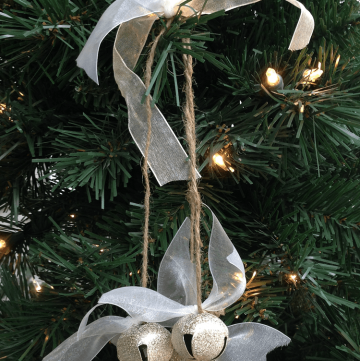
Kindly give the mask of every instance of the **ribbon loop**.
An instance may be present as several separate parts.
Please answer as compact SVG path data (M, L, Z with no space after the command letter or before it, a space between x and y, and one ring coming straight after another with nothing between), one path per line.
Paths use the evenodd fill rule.
M209 311L220 311L228 307L239 299L244 292L246 287L246 279L244 266L240 256L224 230L216 216L212 211L213 223L209 247L209 265L213 280L213 288L208 298L203 304L203 308Z
M189 249L190 231L191 224L189 218L186 218L168 248L160 264L158 275L158 282L157 291L161 294L183 305L195 305L197 301L196 280L196 275L195 264L191 261Z
M271 327L258 323L242 323L234 325L228 327L229 331L229 339L230 341L224 353L220 357L217 361L266 361L266 355L277 347L286 346L290 343L291 339L279 331Z

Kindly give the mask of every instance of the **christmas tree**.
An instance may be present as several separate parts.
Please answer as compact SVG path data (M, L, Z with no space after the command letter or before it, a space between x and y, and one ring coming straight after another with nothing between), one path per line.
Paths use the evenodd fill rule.
M188 149L183 121L185 97L184 55L193 57L197 153L200 200L214 212L242 257L248 283L244 295L221 316L226 325L256 321L275 328L292 338L289 346L269 353L267 360L360 360L360 119L360 61L360 6L358 0L302 0L315 20L315 29L307 47L296 52L288 49L300 16L300 9L283 0L264 0L233 9L184 17L182 11L190 1L184 1L171 23L156 17L134 70L142 80L151 45L158 36L148 93L152 95L151 105L159 108L184 149ZM12 361L41 360L77 330L83 317L98 301L102 294L120 287L141 285L144 223L144 182L141 170L142 155L128 129L129 110L114 78L113 52L116 30L107 35L101 46L98 61L99 86L75 62L101 16L113 1L79 0L9 0L0 4L0 211L0 316L0 359ZM149 172L151 192L149 226L148 287L156 290L159 264L171 241L190 212L186 180L170 182L160 186L153 173ZM212 219L210 210L203 206L201 217L202 267L202 298L206 299L213 284L207 256ZM93 321L105 315L126 315L119 307L105 306L95 310L89 318ZM117 360L116 347L108 343L94 360ZM281 76L282 86L272 85L269 69ZM171 169L172 158L163 156ZM182 39L191 39L186 47Z

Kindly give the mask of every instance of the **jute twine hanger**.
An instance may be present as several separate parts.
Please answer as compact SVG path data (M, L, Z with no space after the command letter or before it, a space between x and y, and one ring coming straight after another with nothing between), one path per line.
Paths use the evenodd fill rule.
M190 249L191 259L195 262L196 268L197 300L198 312L203 314L201 295L201 250L200 227L200 219L202 203L200 194L198 190L196 168L197 170L196 153L196 138L194 100L194 96L192 84L193 68L193 59L191 55L183 54L183 60L185 68L184 74L186 79L185 89L186 99L184 107L184 122L190 160L190 178L186 198L190 205L191 215L191 226ZM145 216L143 242L143 254L142 275L141 282L143 287L147 287L148 277L148 256L149 234L150 198L150 185L148 171L148 156L151 139L151 112L150 95L146 99L148 131L144 156L142 171L145 182L145 195L144 204ZM145 80L145 85L147 89L150 84L155 52L157 46L160 38L172 23L173 19L169 19L166 25L155 39L153 43L146 63ZM190 39L182 39L185 48L190 49Z
M148 130L142 168L142 172L145 183L145 189L144 208L145 216L143 240L143 255L142 274L141 281L142 287L147 287L148 277L148 258L149 236L149 228L150 206L150 198L151 194L149 177L148 170L148 158L151 141L151 117L152 113L151 106L151 98L150 95L146 97L147 120ZM155 39L151 46L151 47L146 64L145 75L145 86L147 90L150 85L152 73L152 65L153 65L156 48L161 37L170 26L173 20L172 18L167 21L166 27L163 27L162 29Z

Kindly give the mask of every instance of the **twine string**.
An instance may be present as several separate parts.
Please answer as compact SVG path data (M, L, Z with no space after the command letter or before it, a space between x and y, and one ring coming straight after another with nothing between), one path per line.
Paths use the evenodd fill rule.
M147 122L148 129L143 163L142 168L142 172L145 183L144 211L145 215L143 241L143 253L142 274L141 281L142 287L147 287L148 279L148 258L149 234L150 201L151 193L149 176L148 171L148 158L151 141L151 131L152 133L151 122L152 113L151 106L151 98L150 95L146 97ZM151 48L146 62L145 75L145 84L146 90L150 86L152 71L156 49L161 37L170 26L172 22L172 18L167 21L166 28L164 26L151 45Z
M200 194L198 190L196 168L197 170L196 153L196 132L195 123L194 96L192 84L193 70L193 59L191 55L183 54L183 60L185 68L185 72L184 73L186 82L185 86L186 100L184 108L184 118L186 134L189 151L191 165L190 170L190 180L188 184L187 199L190 205L191 213L191 226L190 249L190 253L193 260L195 254L196 275L197 291L197 304L199 313L203 313L201 295L201 250L200 227L200 219L202 203ZM191 39L184 38L182 40L184 44L189 44ZM188 45L184 48L191 49Z

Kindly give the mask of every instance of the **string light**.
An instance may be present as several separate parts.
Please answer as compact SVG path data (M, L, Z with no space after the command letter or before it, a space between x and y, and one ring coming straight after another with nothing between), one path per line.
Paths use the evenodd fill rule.
M271 89L276 90L285 88L284 87L284 85L282 77L272 68L268 68L266 72L267 80L267 82Z
M339 54L338 56L335 63L335 68L337 68L341 57Z
M304 113L305 108L303 104L300 109L300 113Z
M216 164L225 170L230 170L231 172L235 172L235 170L231 167L227 168L224 161L223 157L219 154L217 153L213 156L213 160L215 164Z
M75 215L73 214L70 215L71 218L75 218Z
M40 292L41 291L41 287L36 280L33 280L33 283L37 292Z
M258 272L254 271L252 276L248 283L247 283L246 287L248 287L253 281L257 273Z
M0 240L0 249L7 247L6 246L6 242L4 240Z
M279 82L279 77L275 70L269 67L266 73L268 84L271 86L277 85Z
M215 154L213 157L213 161L218 165L222 167L225 167L225 164L222 156L218 154Z
M305 79L305 83L308 82L314 82L320 78L322 76L323 72L321 69L321 62L318 63L318 68L316 69L306 69L303 74L303 78Z
M236 319L240 318L239 317L239 315L235 316Z
M130 272L129 276L131 277L132 276L132 272Z

